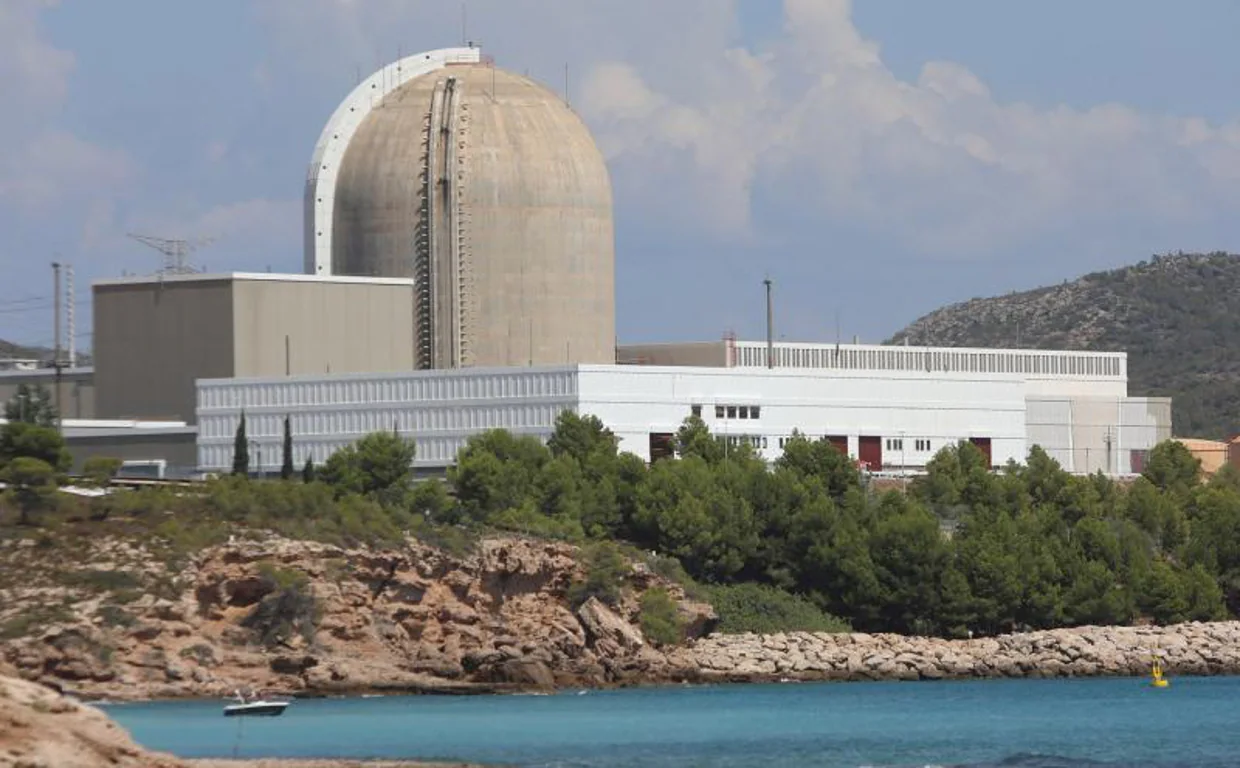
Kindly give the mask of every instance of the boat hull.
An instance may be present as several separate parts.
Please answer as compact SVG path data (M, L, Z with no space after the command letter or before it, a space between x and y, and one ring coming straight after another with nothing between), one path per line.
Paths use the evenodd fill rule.
M256 717L274 717L282 715L288 705L285 703L277 704L265 704L241 705L225 707L224 712L224 717L237 717L241 716Z

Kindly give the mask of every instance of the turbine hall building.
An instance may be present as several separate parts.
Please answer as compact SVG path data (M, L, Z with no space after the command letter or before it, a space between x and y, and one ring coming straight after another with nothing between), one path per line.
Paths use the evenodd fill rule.
M670 455L672 437L687 416L699 416L728 445L750 444L767 461L776 459L794 432L830 440L871 472L919 471L940 448L964 439L975 443L997 468L1011 460L1023 462L1034 443L1043 447L1069 471L1123 475L1141 471L1148 449L1170 437L1170 400L1127 396L1127 359L1123 353L798 344L774 345L774 367L767 367L765 344L726 341L715 344L657 345L662 364L544 366L464 370L206 380L198 381L199 464L203 471L224 471L232 465L233 436L244 410L249 438L262 447L267 471L278 469L284 417L291 417L295 462L322 462L333 452L372 431L395 429L417 442L416 468L434 474L449 466L470 436L495 427L547 439L563 410L598 416L619 438L619 447L652 462ZM621 352L640 356L657 350L633 346ZM703 364L712 346L718 350L717 364Z

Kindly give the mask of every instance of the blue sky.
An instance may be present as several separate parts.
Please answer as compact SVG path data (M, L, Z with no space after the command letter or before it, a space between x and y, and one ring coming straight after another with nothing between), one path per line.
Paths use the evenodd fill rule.
M616 192L618 329L623 341L715 339L729 329L754 338L763 334L762 277L775 279L778 335L805 340L834 339L837 315L842 335L876 341L942 304L1042 285L1171 250L1240 249L1240 106L1231 96L1240 73L1232 37L1240 25L1240 5L1230 0L997 3L990 0L857 0L629 0L469 0L468 31L502 65L560 88L567 62L573 100L608 157ZM0 94L9 107L0 127L0 339L50 343L50 263L56 256L76 266L80 346L89 347L89 279L155 270L159 255L125 239L125 231L219 238L195 258L211 270L301 270L301 196L306 164L322 124L358 78L400 54L459 43L462 5L455 0L218 0L206 4L162 0L1 0L0 5Z

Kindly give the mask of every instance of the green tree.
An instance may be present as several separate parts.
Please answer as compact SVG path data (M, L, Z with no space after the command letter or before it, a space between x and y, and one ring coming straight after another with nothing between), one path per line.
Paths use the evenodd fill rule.
M691 455L678 461L657 463L650 471L648 481L642 486L636 523L645 536L661 550L678 558L693 577L715 582L726 582L741 572L758 551L758 530L752 506L738 490L739 470L730 461L713 466L700 456Z
M234 439L233 474L240 476L249 476L249 446L247 434L246 414L242 411Z
M520 509L529 504L537 505L537 483L543 468L551 459L550 450L534 436L516 436L506 430L492 430L471 437L458 456L456 464L448 469L448 477L454 488L462 519L479 523L489 522L495 516L506 511Z
M26 456L19 456L8 462L0 472L0 476L10 487L10 493L20 511L20 524L29 525L33 516L53 505L56 488L56 471L46 462L40 459Z
M816 478L822 482L827 492L838 501L850 491L860 487L860 475L851 459L825 437L813 442L799 432L795 432L785 444L781 457L775 461L776 467L791 470L799 476Z
M453 502L446 485L443 481L437 478L429 478L418 483L414 486L411 497L411 511L435 522L457 522L448 518L453 507Z
M593 458L614 459L617 455L617 438L596 416L588 415L582 416L572 411L561 411L557 418L552 436L548 440L547 447L553 457L567 456L583 467L587 466Z
M20 384L15 393L4 405L4 418L9 422L22 422L48 428L54 428L58 422L58 413L49 390L45 387L37 385Z
M1155 446L1150 452L1143 476L1164 492L1180 495L1186 494L1199 483L1200 475L1200 460L1196 459L1185 445L1175 440L1167 440Z
M674 439L674 445L677 456L683 459L692 456L698 457L709 463L715 463L722 460L726 454L724 444L713 436L705 423L700 417L690 416L684 420Z
M312 456L307 456L305 463L303 466L301 474L303 483L309 484L315 480L316 470Z
M283 425L282 461L281 478L285 480L290 480L293 476L295 471L293 459L293 440L291 428L291 421L290 417L286 415Z
M371 497L387 505L406 506L413 479L413 462L416 452L414 442L399 437L391 432L384 431L369 434L331 455L325 463L320 474L320 479L341 494L351 493Z
M6 423L0 430L0 468L17 458L34 458L46 463L55 473L63 473L68 471L72 463L72 458L60 433L54 428L19 421Z

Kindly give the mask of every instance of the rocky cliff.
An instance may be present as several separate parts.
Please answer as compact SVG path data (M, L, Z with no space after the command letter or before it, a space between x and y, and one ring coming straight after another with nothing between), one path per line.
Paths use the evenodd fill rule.
M0 655L25 676L87 696L120 699L228 695L240 687L310 695L375 691L467 693L574 686L603 686L665 677L666 658L644 640L639 624L638 595L651 586L665 587L678 602L684 625L696 633L710 626L711 607L687 600L681 588L654 575L640 563L632 564L623 598L611 607L592 597L573 611L565 598L570 586L584 573L570 545L509 538L482 541L471 555L457 556L411 541L400 550L345 549L328 545L271 537L208 548L175 573L136 543L112 539L84 542L75 559L92 565L84 572L53 562L29 539L0 548L9 571L28 574L24 584L0 590L0 625L10 637L0 648ZM160 597L130 586L137 583L162 585Z

